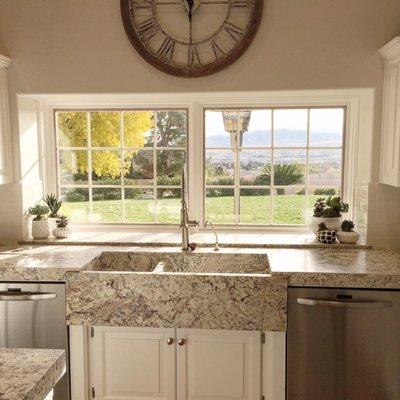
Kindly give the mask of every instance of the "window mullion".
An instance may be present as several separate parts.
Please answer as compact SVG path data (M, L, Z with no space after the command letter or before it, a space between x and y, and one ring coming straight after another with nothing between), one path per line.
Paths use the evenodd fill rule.
M122 216L122 220L124 224L126 221L125 197L125 178L124 169L125 165L124 136L124 113L122 110L120 113L120 128L119 126L120 132L120 141L121 149L120 147L121 175L121 196Z
M234 150L234 170L235 174L234 179L234 222L237 226L240 222L240 164L240 153L241 149L239 147L239 138L240 132L238 131L240 114L240 110L237 110L237 119L238 123L235 137Z
M93 203L92 182L92 152L91 145L92 147L91 132L91 121L90 112L86 112L87 120L87 160L88 164L87 168L88 172L88 177L89 211L89 219L93 212Z
M309 199L308 187L309 183L309 162L310 140L310 108L308 108L307 111L307 146L306 155L305 176L304 178L305 182L305 224L307 225L309 217L308 205Z
M154 119L154 126L153 147L153 175L154 195L154 199L153 203L154 209L154 214L153 219L154 223L158 223L157 219L158 215L157 210L158 199L157 186L158 182L157 181L157 150L156 152L157 144L158 127L157 124L157 111L154 111L153 117Z
M271 156L270 177L270 202L271 208L270 223L272 226L274 219L274 167L274 109L271 109Z

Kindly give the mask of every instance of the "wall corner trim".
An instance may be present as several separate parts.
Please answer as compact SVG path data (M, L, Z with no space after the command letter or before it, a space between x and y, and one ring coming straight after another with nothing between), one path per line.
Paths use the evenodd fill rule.
M385 59L389 61L396 61L394 60L400 57L400 36L397 36L390 41L379 50L380 55Z
M4 55L0 54L0 68L7 68L11 62L11 58L8 57Z

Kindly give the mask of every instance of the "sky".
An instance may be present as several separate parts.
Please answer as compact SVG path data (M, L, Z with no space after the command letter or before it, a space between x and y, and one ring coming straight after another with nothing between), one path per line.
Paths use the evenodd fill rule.
M341 108L322 108L317 109L311 109L310 114L310 128L311 132L316 131L342 132L343 126L344 110ZM274 111L274 129L307 130L307 110L303 109L280 109ZM216 111L206 111L206 125L205 130L208 137L220 134L225 131L221 111ZM271 110L253 110L251 116L249 127L249 131L265 130L271 127Z

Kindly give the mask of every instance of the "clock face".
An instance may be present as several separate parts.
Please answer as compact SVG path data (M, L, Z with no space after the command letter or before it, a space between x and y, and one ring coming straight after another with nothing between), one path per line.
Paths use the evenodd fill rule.
M124 27L131 42L138 52L150 63L158 69L173 75L185 77L196 77L208 75L223 69L237 60L250 44L256 33L261 19L263 4L263 0L121 0L121 10Z

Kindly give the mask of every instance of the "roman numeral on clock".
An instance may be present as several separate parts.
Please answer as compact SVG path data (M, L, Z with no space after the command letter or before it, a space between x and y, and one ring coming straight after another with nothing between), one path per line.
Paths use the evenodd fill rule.
M130 4L130 8L131 10L144 9L150 9L152 6L152 1L150 0L131 0Z
M237 42L244 36L246 32L239 27L230 22L226 22L224 26L224 29L231 38Z
M225 56L225 52L222 49L213 38L212 40L211 38L210 42L212 49L214 53L215 57L217 60L224 57Z
M158 23L156 21L153 17L150 17L146 19L137 24L137 33L140 38L142 42L147 43L155 36L159 29Z
M156 56L163 60L169 63L172 59L175 47L175 43L170 37L166 37L163 42L159 48L156 54Z
M241 8L250 7L254 5L254 1L252 0L231 0L230 3L231 7L236 8Z
M202 64L200 58L200 57L197 46L192 44L190 44L188 50L188 66L190 67L194 67L201 66Z

